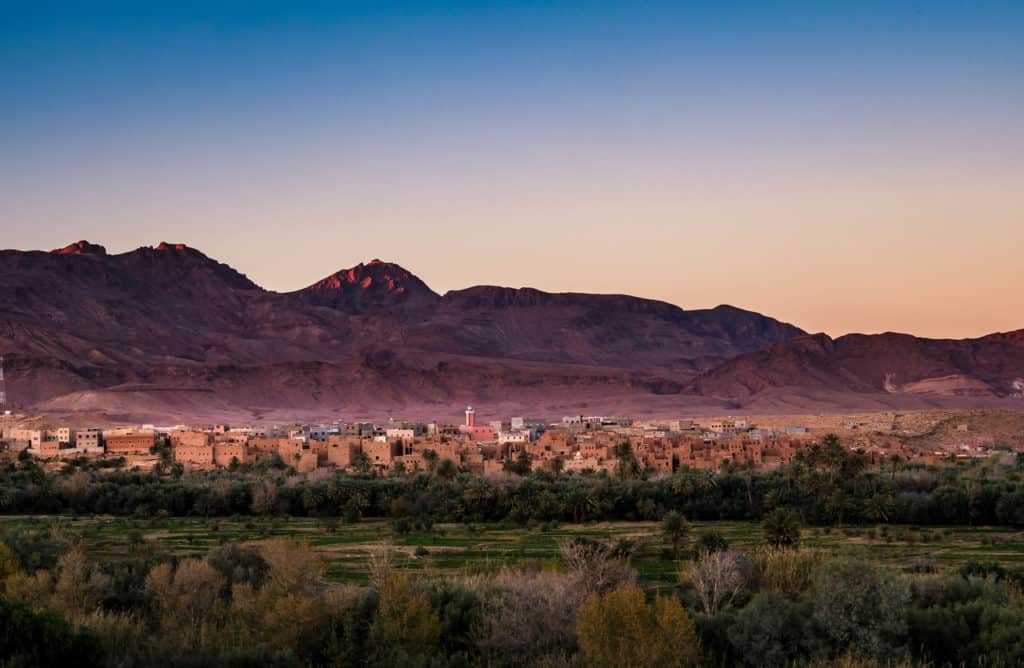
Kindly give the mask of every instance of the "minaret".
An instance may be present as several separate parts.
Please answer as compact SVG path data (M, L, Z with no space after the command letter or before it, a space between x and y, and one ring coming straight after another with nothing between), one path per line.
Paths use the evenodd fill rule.
M472 406L468 406L465 411L465 418L467 427L475 427L475 412Z
M0 414L6 413L7 409L6 383L4 377L4 358L2 354L0 354Z

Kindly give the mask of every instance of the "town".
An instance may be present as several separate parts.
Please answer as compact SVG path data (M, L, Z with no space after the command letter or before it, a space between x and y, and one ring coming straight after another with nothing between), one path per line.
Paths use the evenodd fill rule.
M178 465L184 472L234 467L274 459L302 474L326 468L381 474L400 474L432 469L447 459L458 469L486 476L545 469L558 473L620 472L627 466L636 475L670 475L682 467L717 470L745 466L768 470L779 467L828 431L803 425L761 426L743 418L680 419L635 421L626 417L567 416L556 422L514 416L506 420L478 422L475 409L466 407L462 424L391 421L385 423L357 422L266 427L235 427L224 424L206 427L144 425L112 428L6 428L0 438L0 460L30 456L51 463L80 457L123 461L125 467L149 470L160 464ZM844 421L837 430L845 434L848 447L862 452L873 462L895 457L929 464L952 458L981 457L1008 453L974 439L924 451L912 449L894 435L893 421ZM967 436L968 424L957 424L955 431Z

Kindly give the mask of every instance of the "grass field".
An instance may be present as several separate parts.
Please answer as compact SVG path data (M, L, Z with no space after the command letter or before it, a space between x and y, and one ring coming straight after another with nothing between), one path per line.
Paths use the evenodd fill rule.
M605 541L630 540L634 545L633 563L646 587L654 589L675 586L679 564L674 560L656 522L610 522L531 529L493 525L437 525L433 531L396 535L387 521L370 520L328 531L315 520L299 518L237 519L172 518L151 520L103 517L0 517L0 528L57 529L84 542L90 554L101 560L166 552L201 556L227 541L255 542L275 536L296 536L307 540L325 559L328 577L335 581L360 583L368 581L368 555L386 544L399 553L398 567L428 574L485 573L509 566L527 568L559 568L559 542L577 535ZM972 560L1000 563L1008 569L1024 572L1024 532L1000 527L933 527L882 526L839 529L804 528L801 544L832 551L857 551L878 562L901 568L920 566L950 569ZM746 522L694 522L691 526L691 540L705 530L721 532L731 547L743 550L757 547L761 541L760 525Z

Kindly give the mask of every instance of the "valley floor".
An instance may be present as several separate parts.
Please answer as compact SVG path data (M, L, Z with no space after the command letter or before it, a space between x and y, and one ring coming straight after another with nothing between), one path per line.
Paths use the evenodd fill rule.
M81 538L89 554L98 559L152 556L161 553L202 556L226 542L258 542L278 535L305 538L324 559L329 580L361 584L369 581L369 557L386 545L399 553L398 568L425 575L486 574L510 567L521 569L560 569L559 543L576 536L614 542L623 539L633 543L633 563L646 589L663 590L677 587L680 561L675 560L657 522L601 522L582 525L548 525L525 528L495 524L467 525L436 525L432 531L397 535L386 520L370 520L336 527L323 520L300 518L198 518L132 519L106 517L0 516L0 531L17 527L40 529L50 526L61 529L64 534ZM908 570L954 571L969 561L998 563L1012 571L1024 571L1024 531L1001 527L917 527L898 525L840 527L804 527L801 545L833 552L858 554L877 563ZM750 522L692 522L690 544L704 531L717 531L734 547L746 552L762 544L760 524Z

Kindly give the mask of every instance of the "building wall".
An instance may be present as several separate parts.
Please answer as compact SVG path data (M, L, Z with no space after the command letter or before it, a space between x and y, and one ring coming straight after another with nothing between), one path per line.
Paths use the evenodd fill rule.
M56 440L43 440L32 454L44 458L58 456L63 445L65 445Z
M98 429L84 429L76 431L75 438L75 442L78 449L85 451L91 451L100 449L102 445L101 438L101 431Z
M43 440L43 433L41 430L21 429L11 429L4 432L4 436L5 440L12 441L21 447L38 448Z
M318 458L316 453L309 449L301 450L298 460L293 465L298 473L308 473L316 470L318 466Z
M279 443L277 451L283 462L289 466L297 466L304 450L304 442L293 439L282 439Z
M363 450L368 456L373 465L379 467L390 468L395 456L401 455L401 449L399 445L394 443L375 441L368 441L363 444Z
M244 443L236 442L223 442L213 444L213 458L215 466L225 468L231 465L233 460L237 459L239 463L248 463L248 448Z
M275 438L258 437L250 439L248 446L248 454L251 461L258 461L279 453L279 445L283 442L287 442L291 439L283 438Z
M195 431L177 431L169 433L169 437L172 447L188 446L190 447L209 446L213 435L207 432Z
M414 428L390 428L385 430L385 435L388 440L412 440L416 436Z
M104 437L106 452L113 455L149 455L151 448L156 444L156 438L154 433L138 432L140 433L112 434Z
M489 441L494 439L494 429L489 425L479 425L467 426L465 425L461 427L459 432L477 441Z
M361 441L358 437L348 436L332 436L328 438L326 454L327 463L340 468L347 468L352 465L355 455L361 452Z
M214 462L213 447L204 443L202 444L186 444L172 445L172 451L173 459L176 463L185 464L201 468L208 468L212 467Z

